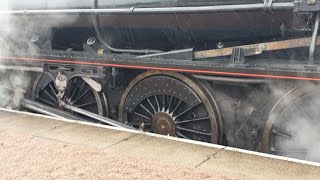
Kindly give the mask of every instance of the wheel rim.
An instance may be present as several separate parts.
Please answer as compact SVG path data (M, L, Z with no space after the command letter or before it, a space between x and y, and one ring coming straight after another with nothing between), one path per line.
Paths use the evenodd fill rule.
M177 73L156 71L150 71L140 75L133 80L128 87L122 97L119 112L119 118L122 122L137 128L141 128L145 131L166 135L174 136L182 138L208 142L217 143L219 137L215 111L204 91L197 84L187 77Z
M320 128L318 120L320 113L315 107L319 107L320 97L320 93L314 85L310 85L294 89L287 93L275 106L270 114L269 118L267 121L263 137L263 151L267 153L295 158L316 161L320 161L320 157L318 154L320 135Z
M104 93L100 93L91 88L88 84L83 81L81 77L74 77L69 80L66 89L65 93L62 99L66 103L85 110L98 114L102 116L107 114L107 107L106 98ZM32 93L32 97L34 100L50 106L59 108L57 101L57 95L58 91L55 86L54 81L52 77L44 73L37 76L37 77L34 83ZM76 115L81 116L81 115L74 113Z

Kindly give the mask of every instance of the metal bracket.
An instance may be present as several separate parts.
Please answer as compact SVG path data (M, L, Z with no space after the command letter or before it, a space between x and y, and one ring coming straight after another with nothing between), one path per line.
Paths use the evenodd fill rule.
M65 69L63 68L59 68L55 79L54 83L58 91L57 97L59 98L57 99L62 99L65 93L66 87L67 87L67 83L68 79L67 78L64 74L65 73L63 73Z
M74 77L82 77L99 78L103 78L104 76L104 69L103 67L93 66L72 65L62 64L58 64L60 65L47 63L43 65L43 72L50 74L52 77L56 78L57 75L60 70L63 69L63 73L67 78L67 80L69 80Z
M48 74L54 81L55 87L56 87L58 91L57 98L60 100L64 97L65 91L68 83L71 78L76 77L80 77L90 86L94 89L99 92L102 90L101 85L92 79L90 78L103 78L104 76L104 68L102 67L92 66L70 65L60 64L62 65L52 64L44 64L43 69L44 67L43 72ZM63 101L60 101L59 102L59 107L63 107L61 103Z
M241 64L245 63L244 56L244 52L243 48L238 47L234 47L236 48L233 48L231 58L231 63L237 64Z
M304 65L304 70L310 72L318 71L317 70L317 66L315 65L306 65L305 67Z
M272 13L272 6L273 0L264 0L264 12L267 13Z
M317 42L317 37L319 29L320 19L320 14L317 14L316 17L315 23L314 27L311 41L309 51L309 60L308 65L313 65L314 63L314 57L315 49Z

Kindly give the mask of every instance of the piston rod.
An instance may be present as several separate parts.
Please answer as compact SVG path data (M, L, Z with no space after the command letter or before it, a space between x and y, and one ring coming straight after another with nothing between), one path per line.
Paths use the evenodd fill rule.
M107 124L112 126L124 128L129 129L136 129L132 127L124 124L120 122L113 120L109 118L105 117L99 115L76 107L65 103L64 102L60 102L64 108L72 111L83 115L96 120Z
M21 106L25 108L33 111L39 113L54 117L59 118L63 118L68 119L85 121L84 119L80 118L69 113L52 107L48 106L32 100L26 99L22 99L21 102Z

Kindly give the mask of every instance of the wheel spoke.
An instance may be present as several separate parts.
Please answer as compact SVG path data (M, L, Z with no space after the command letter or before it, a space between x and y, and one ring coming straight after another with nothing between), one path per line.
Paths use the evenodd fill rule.
M54 102L58 101L46 90L44 90L44 93L50 97L50 99L54 101Z
M166 96L162 95L163 103L162 102L163 106L162 111L165 111L165 97Z
M50 82L49 85L49 86L52 92L56 95L57 95L57 94L53 87L52 86Z
M173 115L178 108L182 102L182 100L179 100L179 102L171 113Z
M153 114L148 110L150 109L147 109L144 105L140 104L140 108L141 106L145 111L151 115L151 118L153 115L155 114Z
M158 109L158 113L160 110L160 106L156 95L154 96L155 98Z
M191 139L187 137L186 136L179 132L176 132L177 135L181 137L187 139Z
M169 103L169 105L167 111L170 112L171 105L173 98L173 96L171 96Z
M192 119L180 121L175 121L176 124L180 124L185 123L194 122L201 121L209 119L209 116L201 118L198 118Z
M136 112L134 112L134 114L139 116L145 119L151 120L151 118L149 117Z
M272 133L273 133L282 137L284 137L289 139L296 140L291 136L289 135L278 131L274 129L273 128Z
M148 97L147 100L148 102L152 108L155 114L157 112L155 108L149 99Z
M73 83L75 85L78 79L79 78L74 78Z
M203 135L210 136L211 136L211 133L208 133L199 131L192 129L185 128L177 126L176 128L180 130L189 132Z
M199 105L194 105L196 106L192 106L184 111L178 115L173 118L176 119L183 115L189 111Z
M46 103L52 106L55 106L55 104L44 99L40 97L38 97L39 100L44 102L45 103Z
M86 82L82 81L78 89L79 89L79 94L81 91L82 90L85 88L85 83ZM76 85L75 82L74 85Z
M69 100L71 101L73 98L75 94L77 89L75 87L74 90L72 94L71 95L71 96Z
M83 107L87 106L98 103L95 101L91 101L93 102L84 103L86 104L77 105L76 107L80 108Z
M82 98L90 91L90 88L88 89L82 94L74 101L71 103L73 104L80 100Z

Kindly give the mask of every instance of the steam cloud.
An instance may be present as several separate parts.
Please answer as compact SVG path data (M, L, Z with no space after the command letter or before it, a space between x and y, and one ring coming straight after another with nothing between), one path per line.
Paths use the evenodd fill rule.
M282 155L290 157L312 161L320 162L320 122L319 124L320 113L319 109L320 105L320 91L315 88L312 92L299 98L291 103L289 107L284 109L279 117L278 121L281 121L281 123L275 123L275 129L281 130L282 135L278 135L275 141L276 147L281 150L285 150ZM310 85L309 83L304 86Z
M62 24L70 24L77 20L78 16L29 16L12 16L0 14L0 56L5 56L7 52L19 53L22 49L24 53L35 54L39 51L38 47L29 42L34 35L50 39L51 34L51 28L56 27ZM4 107L18 109L20 104L20 101L24 96L26 89L30 88L32 81L35 77L36 73L33 73L15 70L8 70L8 67L0 60L0 107ZM6 0L1 0L0 5L0 11L4 11L12 9L10 4L20 4L21 6L34 7L34 1L23 2ZM63 6L64 1L59 1L57 7ZM54 3L50 3L50 8L55 8ZM13 62L9 65L16 65Z
M20 104L20 100L24 97L24 91L30 83L30 77L25 72L19 71L15 71L7 70L6 66L0 62L0 67L1 65L0 72L1 77L0 80L0 107L13 108L18 108ZM0 18L1 29L0 42L0 56L4 54L8 50L12 47L20 48L17 46L15 41L9 41L13 37L19 37L21 34L15 30L15 24L9 16L5 15L1 15ZM8 1L1 1L0 8L1 11L9 9Z

